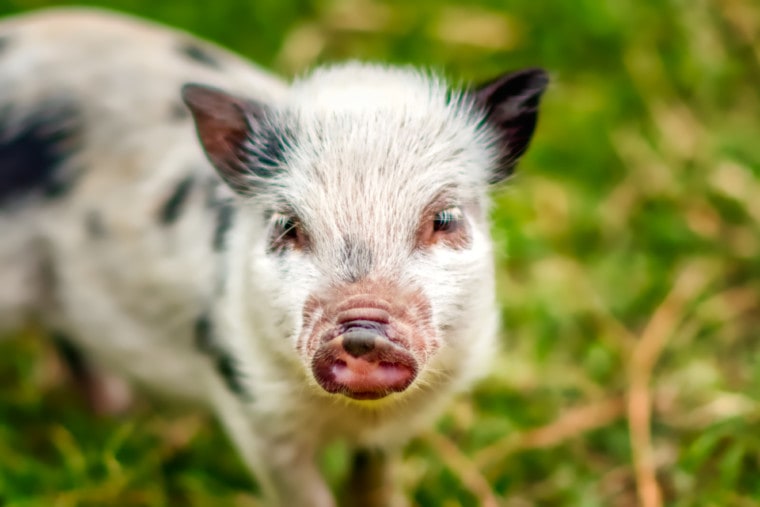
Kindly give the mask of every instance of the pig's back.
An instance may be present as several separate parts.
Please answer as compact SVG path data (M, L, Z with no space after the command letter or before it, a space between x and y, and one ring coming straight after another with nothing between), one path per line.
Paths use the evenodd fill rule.
M177 357L186 349L192 349L193 328L213 296L221 222L228 220L223 204L225 191L198 144L192 121L180 98L181 85L189 81L214 85L265 101L275 101L284 92L285 84L232 54L182 32L94 10L62 9L8 18L0 26L0 238L0 329L17 324L17 315L42 312L42 320L72 337L100 360L128 370L129 375L167 386L182 378L176 388L192 391L192 361Z

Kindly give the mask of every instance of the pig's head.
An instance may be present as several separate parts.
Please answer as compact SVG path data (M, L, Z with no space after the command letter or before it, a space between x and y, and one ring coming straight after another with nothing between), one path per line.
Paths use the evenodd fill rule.
M351 64L317 71L294 84L281 104L262 104L199 85L187 85L182 93L195 119L201 143L222 178L239 196L235 245L244 273L235 273L254 326L269 336L272 349L301 365L308 378L326 392L361 400L378 399L428 384L432 379L460 376L479 341L491 343L494 321L491 246L486 216L488 186L509 177L529 142L536 124L539 99L548 81L544 71L535 68L505 75L473 91L451 92L442 80L413 70Z

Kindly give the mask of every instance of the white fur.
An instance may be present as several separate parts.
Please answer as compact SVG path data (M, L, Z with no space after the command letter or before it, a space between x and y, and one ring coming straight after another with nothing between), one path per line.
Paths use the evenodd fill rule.
M117 16L90 11L57 10L8 19L0 25L0 34L9 36L13 45L0 56L0 89L11 90L19 112L57 92L74 96L84 110L84 147L75 160L86 171L66 200L19 208L12 220L0 215L0 318L35 312L49 325L67 332L96 362L169 396L197 401L213 408L275 504L330 506L333 502L313 463L314 455L328 442L339 437L357 445L392 447L401 445L439 413L448 398L484 372L493 350L496 325L486 182L495 159L492 135L482 128L481 116L464 96L448 97L443 80L411 69L350 63L316 70L290 86L205 41L203 45L224 63L222 69L210 69L176 55L177 40L190 40L187 34ZM372 274L421 287L433 310L438 349L410 389L376 401L357 401L324 392L310 375L309 359L295 351L306 297L341 282L352 267L341 264L340 246L347 237L361 240L373 254ZM178 103L181 84L190 81L213 85L266 104L296 135L287 152L288 168L269 185L267 194L244 199L219 186L217 176L200 149L191 120L167 122L168 107ZM423 209L443 190L465 210L472 241L463 250L437 245L426 251L415 250L413 240ZM218 341L236 358L251 399L233 395L215 372L211 360L193 345L193 325L198 315L211 311ZM284 205L310 227L313 249L279 256L266 254L270 223L264 212ZM204 182L235 203L237 215L222 256L213 252L214 215L207 209ZM192 173L197 181L176 224L157 224L156 214L180 178ZM89 238L82 223L93 209L101 215L109 235L99 240ZM54 267L56 283L17 289L24 277L35 280L43 261Z

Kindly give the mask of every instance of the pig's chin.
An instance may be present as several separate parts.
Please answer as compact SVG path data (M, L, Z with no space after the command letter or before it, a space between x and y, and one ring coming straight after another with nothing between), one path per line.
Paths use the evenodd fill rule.
M349 364L345 361L339 359L331 364L315 365L313 369L316 380L325 391L334 394L339 394L355 400L377 400L405 390L413 381L416 376L416 368L408 364L384 362L375 365L371 364L355 364L359 361L353 361L354 364Z

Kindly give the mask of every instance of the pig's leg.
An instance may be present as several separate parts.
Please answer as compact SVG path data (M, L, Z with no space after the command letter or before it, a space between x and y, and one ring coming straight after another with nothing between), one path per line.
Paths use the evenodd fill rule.
M397 452L374 449L359 448L354 451L351 470L345 488L341 504L345 507L398 507L406 504L400 491L392 486L399 482L392 480L392 468Z
M83 352L77 347L64 335L60 333L53 333L53 340L59 355L64 363L68 373L78 390L86 400L93 412L100 415L116 415L124 413L132 405L133 399L132 390L126 380L116 375L109 374L99 369L89 361Z
M214 396L214 400L218 416L244 461L253 473L258 483L267 506L272 507L335 507L335 501L315 462L315 450L313 444L305 443L296 436L289 438L267 435L263 429L255 425L239 400L220 384Z

